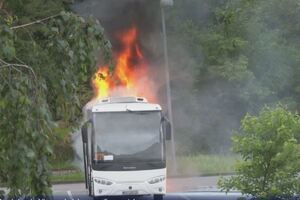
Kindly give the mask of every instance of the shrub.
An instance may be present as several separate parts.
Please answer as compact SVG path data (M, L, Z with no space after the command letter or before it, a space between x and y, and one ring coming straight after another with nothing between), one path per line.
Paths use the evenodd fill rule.
M241 191L244 194L249 194L259 199L285 198L289 198L296 194L300 194L300 180L299 176L300 168L300 145L296 138L299 138L300 128L300 119L299 115L291 112L282 106L278 106L274 109L265 107L257 117L247 114L243 120L241 128L242 133L233 135L233 151L242 155L242 161L236 163L237 175L226 179L221 177L219 185L222 190L227 192L233 189Z

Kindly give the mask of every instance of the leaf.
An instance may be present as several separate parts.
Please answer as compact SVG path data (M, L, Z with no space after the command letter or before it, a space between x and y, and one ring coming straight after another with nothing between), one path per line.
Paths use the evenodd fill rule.
M51 146L50 145L46 145L46 149L47 153L52 154L53 154L53 151Z
M292 114L285 108L279 105L274 108L265 107L258 116L246 115L242 122L242 128L243 134L233 136L233 147L236 153L240 153L244 161L243 163L237 163L236 166L237 176L232 177L228 180L222 180L220 183L222 188L231 189L237 188L241 190L241 192L250 194L257 197L266 198L274 197L283 195L289 197L291 197L297 191L292 189L288 191L284 188L290 188L290 183L294 182L295 184L294 178L299 172L297 163L300 156L300 150L294 145L297 144L297 140L294 136L297 134L300 127L299 114ZM252 184L248 184L252 180L257 180ZM245 182L240 180L242 176L245 180Z
M3 56L7 58L9 60L11 60L14 56L15 58L15 49L14 47L9 45L8 43L7 45L5 45L2 49Z
M26 154L28 158L34 158L35 156L35 155L34 151L33 151L29 149L27 149Z

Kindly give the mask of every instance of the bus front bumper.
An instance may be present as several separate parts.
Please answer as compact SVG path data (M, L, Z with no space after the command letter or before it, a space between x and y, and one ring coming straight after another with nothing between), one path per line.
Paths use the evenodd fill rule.
M163 181L158 183L150 184L147 182L130 182L114 183L110 185L104 185L97 183L94 182L94 196L120 196L124 195L128 196L143 195L166 194L166 182L165 180Z

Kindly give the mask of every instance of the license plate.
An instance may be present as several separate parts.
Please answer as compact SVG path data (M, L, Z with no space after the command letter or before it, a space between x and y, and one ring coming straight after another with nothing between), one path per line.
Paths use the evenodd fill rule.
M123 191L123 195L138 195L138 191L136 190L132 190L128 191Z

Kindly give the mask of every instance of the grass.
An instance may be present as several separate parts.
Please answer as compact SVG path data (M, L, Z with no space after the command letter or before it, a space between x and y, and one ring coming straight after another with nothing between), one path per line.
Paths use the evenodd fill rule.
M205 155L199 154L201 155L189 156L180 156L177 158L178 168L179 174L182 175L190 176L197 175L215 175L230 174L235 172L234 170L234 166L235 162L240 158L238 156L220 155Z
M52 164L53 173L51 177L51 181L53 184L62 183L80 182L84 182L84 172L83 172L76 167L72 162L56 162Z
M67 173L69 174L57 175L52 175L51 178L51 182L54 184L63 183L80 182L84 182L85 178L84 177L84 173L80 171L75 171L77 172Z
M69 160L69 162L56 162L51 164L51 166L53 170L76 170L79 169L75 166L74 165L71 160L70 162Z

